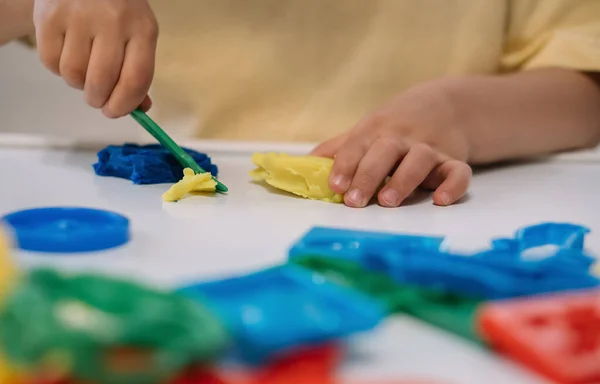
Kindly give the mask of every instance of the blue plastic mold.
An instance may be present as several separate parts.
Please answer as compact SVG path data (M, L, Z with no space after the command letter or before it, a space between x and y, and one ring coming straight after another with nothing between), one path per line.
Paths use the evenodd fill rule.
M384 316L384 309L367 297L357 292L343 288L325 280L319 275L292 265L286 265L239 277L193 285L181 289L182 293L204 299L214 311L220 315L236 340L241 355L247 360L257 362L279 352L298 346L347 337L355 333L369 330L375 327Z
M492 248L498 250L504 250L514 252L522 252L533 248L553 246L556 248L580 251L584 251L584 246L585 236L591 231L586 227L568 223L543 223L536 225L522 228L517 231L514 238L501 238L492 240Z
M421 249L438 249L443 241L444 237L431 237L415 235L350 230L337 228L315 227L310 230L290 249L288 254L290 259L306 256L337 257L360 262L368 243L371 252L375 251L382 252L390 248L403 247L415 247Z
M493 240L490 249L471 255L464 255L440 249L443 237L425 237L401 234L368 232L318 227L312 229L290 250L289 257L316 256L350 259L359 263L368 269L385 273L402 283L431 287L453 293L484 299L495 299L525 296L542 293L588 288L600 285L600 281L589 272L591 266L597 260L584 252L584 241L589 229L578 225L563 223L545 223L519 229L513 238L501 238Z
M554 245L560 248L577 250L582 251L584 247L585 236L591 231L588 228L570 223L544 223L537 225L531 226L520 229L515 236L519 244L521 251L530 248L548 245Z
M129 219L119 214L108 211L88 208L74 207L45 207L14 212L5 216L1 219L13 229L19 248L24 250L51 253L73 253L99 251L123 245L129 241L130 237Z
M98 161L93 167L97 175L117 177L131 180L135 184L148 184L175 183L183 177L183 168L172 154L165 148L158 144L146 145L126 144L122 146L109 146L97 153ZM184 148L202 168L216 177L218 170L207 155L193 150Z
M600 285L600 281L588 271L596 259L583 252L583 238L587 232L586 228L574 225L548 223L519 230L515 239L498 239L493 241L491 249L469 256L416 247L404 247L389 249L382 254L375 244L371 250L367 244L363 265L370 269L385 273L403 283L432 287L454 293L489 299L498 299L532 295L537 294L595 287ZM531 253L536 248L542 252Z

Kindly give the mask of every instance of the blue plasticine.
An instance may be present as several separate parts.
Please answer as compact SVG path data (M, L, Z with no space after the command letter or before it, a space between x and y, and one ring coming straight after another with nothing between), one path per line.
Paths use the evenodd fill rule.
M379 232L349 230L338 228L314 227L305 234L289 251L288 255L290 259L306 256L317 256L338 258L342 258L354 261L360 261L364 255L368 243L372 252L375 248L380 252L391 247L416 247L422 249L438 249L443 241L443 237L433 237L414 235Z
M325 280L319 275L292 265L286 265L243 276L184 287L180 291L188 296L202 298L222 318L236 341L239 351L245 360L259 362L272 355L294 347L342 338L374 328L384 318L384 309L378 304L359 293L339 286Z
M172 154L165 148L157 144L147 145L126 144L122 146L109 146L97 153L98 161L93 167L98 176L110 176L132 180L134 184L150 184L173 183L179 181L183 175L183 168ZM205 154L189 149L185 149L202 168L216 177L218 171L217 166L211 163L211 159Z

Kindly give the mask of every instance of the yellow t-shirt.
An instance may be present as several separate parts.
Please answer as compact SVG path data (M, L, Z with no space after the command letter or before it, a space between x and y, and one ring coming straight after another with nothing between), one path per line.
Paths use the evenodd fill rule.
M319 141L348 130L366 114L397 93L414 84L445 75L473 73L486 74L540 67L559 66L583 70L600 70L600 0L229 0L179 0L175 2L150 0L161 27L155 82L152 92L158 120L186 115L194 120L194 135L207 138L266 140Z
M192 117L194 122L193 135L206 138L306 141L319 141L348 130L366 114L391 97L412 85L445 75L460 74L487 74L541 67L558 66L591 71L600 70L600 0L226 0L150 0L159 20L161 30L154 87L155 115L161 122L170 117Z

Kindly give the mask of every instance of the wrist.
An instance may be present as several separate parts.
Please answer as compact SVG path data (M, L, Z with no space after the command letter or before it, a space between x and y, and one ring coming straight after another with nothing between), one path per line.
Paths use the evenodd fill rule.
M466 161L471 164L481 162L482 156L481 130L482 125L485 125L486 116L481 109L476 108L473 98L474 94L473 89L476 85L476 81L470 76L459 76L442 79L441 88L446 96L447 102L451 107L454 118L452 124L462 137L467 148L467 157Z
M467 161L473 157L472 153L477 142L475 135L477 131L472 109L469 105L469 99L467 90L468 76L440 78L417 86L404 95L409 98L419 98L419 95L426 95L422 98L428 100L424 104L421 116L428 116L436 121L430 121L431 126L444 126L443 133L439 138L432 138L432 142L426 141L455 159Z

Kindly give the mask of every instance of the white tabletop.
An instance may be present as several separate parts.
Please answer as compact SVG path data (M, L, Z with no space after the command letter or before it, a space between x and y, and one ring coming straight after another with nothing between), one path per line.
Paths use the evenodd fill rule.
M198 143L198 149L211 149L211 155L220 168L220 178L230 189L228 196L204 197L194 196L175 203L162 203L161 195L169 185L136 186L127 180L95 176L91 164L95 162L95 151L68 149L64 142L49 150L44 140L24 140L29 146L10 148L7 143L15 144L15 138L0 136L0 213L34 207L63 205L103 208L124 214L131 219L132 239L126 246L112 251L83 256L49 256L20 252L17 257L24 266L48 264L67 269L92 269L127 276L163 286L174 287L193 280L244 272L283 262L290 245L312 226L318 225L415 233L446 235L456 244L469 247L484 244L493 236L510 236L518 227L546 221L564 221L582 224L598 230L588 237L587 244L591 250L600 253L600 164L589 158L578 161L556 160L479 172L475 177L466 202L447 208L435 207L427 197L398 209L387 209L376 206L360 209L301 199L273 192L249 182L248 172L252 167L248 153L260 146L213 143ZM444 383L469 384L545 383L542 379L522 368L451 335L405 316L395 316L376 331L357 338L350 358L341 371L343 375L351 378L424 379ZM302 151L304 147L280 147L288 152Z

